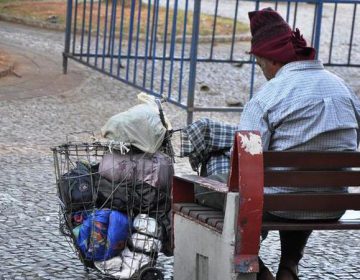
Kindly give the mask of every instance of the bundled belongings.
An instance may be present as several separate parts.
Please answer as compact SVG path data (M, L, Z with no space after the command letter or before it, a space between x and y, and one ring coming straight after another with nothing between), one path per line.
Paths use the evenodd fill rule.
M75 167L68 172L62 175L58 183L59 184L60 198L64 206L67 211L85 210L90 208L94 206L95 188L94 179L91 174L91 167L86 161L82 162L78 161L75 163Z
M156 209L160 204L161 208L164 201L166 198L166 192L157 189L145 183L137 182L133 184L113 184L105 179L100 179L98 186L98 198L96 203L97 207L102 208L106 207L107 208L116 209L122 211L126 211L131 208L133 211L138 213L143 212L148 212Z
M139 253L133 252L127 248L121 252L121 256L116 257L106 261L99 261L94 263L96 268L104 274L108 276L114 277L117 279L129 279L133 277L135 273L142 268L150 264L151 260L149 256ZM155 280L160 278L150 278Z
M159 253L170 254L170 229L171 205L170 194L173 173L173 155L170 141L169 124L165 122L161 107L154 99L141 95L145 103L134 107L111 118L104 126L102 132L110 141L103 143L99 142L89 143L69 143L53 148L55 172L60 203L60 230L66 237L70 238L84 266L96 269L108 277L119 279L164 279L161 271L154 267Z
M112 141L116 141L130 144L143 152L152 154L162 149L166 148L165 152L170 155L172 155L172 149L170 141L170 136L172 129L171 125L163 111L160 100L141 92L138 96L138 100L142 102L142 103L111 117L101 129L102 136Z
M163 274L154 268L159 253L169 253L171 204L170 196L172 177L174 173L173 164L173 159L165 153L158 151L152 154L144 153L127 145L128 153L121 153L121 149L116 147L117 143L93 143L91 144L67 144L53 149L55 162L58 192L61 207L60 218L62 232L71 239L80 259L85 266L94 268L106 275L120 279L141 279L142 272L146 269L148 275L154 273L159 277Z
M144 152L153 153L157 151L161 146L166 133L166 129L162 123L157 109L148 104L140 104L126 111L111 117L102 129L103 136L112 140L129 143Z
M141 153L129 154L123 155L114 151L113 153L104 155L99 167L99 171L100 175L110 181L114 181L116 183L132 182L134 180L143 182L157 188L165 188L173 175L173 171L167 167L171 165L172 159L167 155L161 152L156 152L152 154Z
M99 166L99 170L100 180L98 185L98 201L99 205L108 207L113 209L126 210L130 205L133 210L138 213L151 211L156 209L169 210L164 208L165 206L170 207L170 202L167 195L169 183L172 179L174 172L171 157L161 152L157 152L153 154L136 153L123 155L115 151L113 153L104 155ZM132 192L127 191L131 186Z
M133 226L136 231L143 234L158 238L161 236L161 231L157 221L154 219L145 214L140 214L135 217L135 218L133 222Z
M97 194L96 207L100 209L105 208L115 209L121 211L126 211L128 207L132 201L130 195L129 189L132 185L132 183L120 183L116 184L110 181L105 178L101 177L96 183L97 189Z
M149 236L138 233L134 233L131 237L131 245L134 249L136 251L144 252L148 253L155 252L160 252L162 244L160 240Z
M125 247L128 235L129 223L127 215L114 210L104 209L102 210L96 210L87 216L80 227L77 240L76 241L80 249L87 260L106 260L111 258L120 254Z
M171 254L170 244L171 238L171 233L170 212L171 206L169 185L172 179L174 171L171 157L165 153L157 152L153 154L135 153L122 155L118 152L114 151L104 155L99 165L99 182L96 184L97 188L97 195L96 206L100 208L106 207L120 211L127 211L131 210L134 216L138 214L145 213L150 217L155 218L161 226L158 230L162 232L163 252L167 255Z

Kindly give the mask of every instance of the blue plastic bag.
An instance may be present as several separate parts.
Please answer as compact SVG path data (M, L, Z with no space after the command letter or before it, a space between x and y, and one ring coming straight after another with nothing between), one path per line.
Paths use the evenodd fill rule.
M108 243L107 244L107 249L105 253L105 259L107 259L120 255L121 251L125 248L129 232L129 224L128 217L119 211L113 210L110 214L109 221L109 225L107 239Z
M120 254L125 246L129 231L129 224L128 217L124 214L115 210L105 209L107 210L97 210L86 218L81 226L77 242L78 245L85 258L84 259L97 261L109 259Z

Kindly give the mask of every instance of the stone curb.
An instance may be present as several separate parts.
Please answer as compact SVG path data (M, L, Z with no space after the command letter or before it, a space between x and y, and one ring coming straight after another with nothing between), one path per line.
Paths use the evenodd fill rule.
M0 21L4 21L40 28L51 30L60 31L65 32L65 25L56 23L46 22L25 18L21 18L0 13ZM233 38L232 36L223 35L219 35L215 37L214 43L231 43ZM234 37L234 41L251 41L251 34L243 34L241 35L237 35ZM199 36L199 43L212 43L212 36ZM175 43L181 43L184 36L176 36ZM185 36L185 43L190 43L192 38L191 36ZM146 38L145 36L140 34L138 39L143 42ZM163 39L159 36L157 36L156 41L159 42L163 42ZM136 38L134 35L133 39L135 40ZM87 33L89 31L83 30Z

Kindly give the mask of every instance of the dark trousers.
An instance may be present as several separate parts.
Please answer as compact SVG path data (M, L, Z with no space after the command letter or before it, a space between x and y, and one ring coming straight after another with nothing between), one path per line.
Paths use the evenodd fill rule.
M304 250L308 240L312 232L311 230L303 231L287 231L281 230L279 232L281 248L281 255L279 267L284 266L288 267L297 266L302 258L304 254ZM293 221L285 218L278 217L269 213L263 213L263 221L276 221L280 222L289 221ZM266 237L268 232L262 232L263 241Z
M281 253L280 266L295 266L297 267L304 254L304 249L310 236L312 231L308 230L309 231L279 231L280 236L281 248Z

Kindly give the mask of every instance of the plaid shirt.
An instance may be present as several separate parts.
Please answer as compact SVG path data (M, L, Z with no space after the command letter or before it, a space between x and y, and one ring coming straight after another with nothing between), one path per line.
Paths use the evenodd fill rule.
M203 118L182 129L181 140L181 148L180 155L184 157L188 156L192 169L199 173L199 166L200 168L200 176L207 176L215 174L225 173L229 172L230 162L230 150L234 141L234 134L238 130L238 125L231 125L216 121L207 118Z

